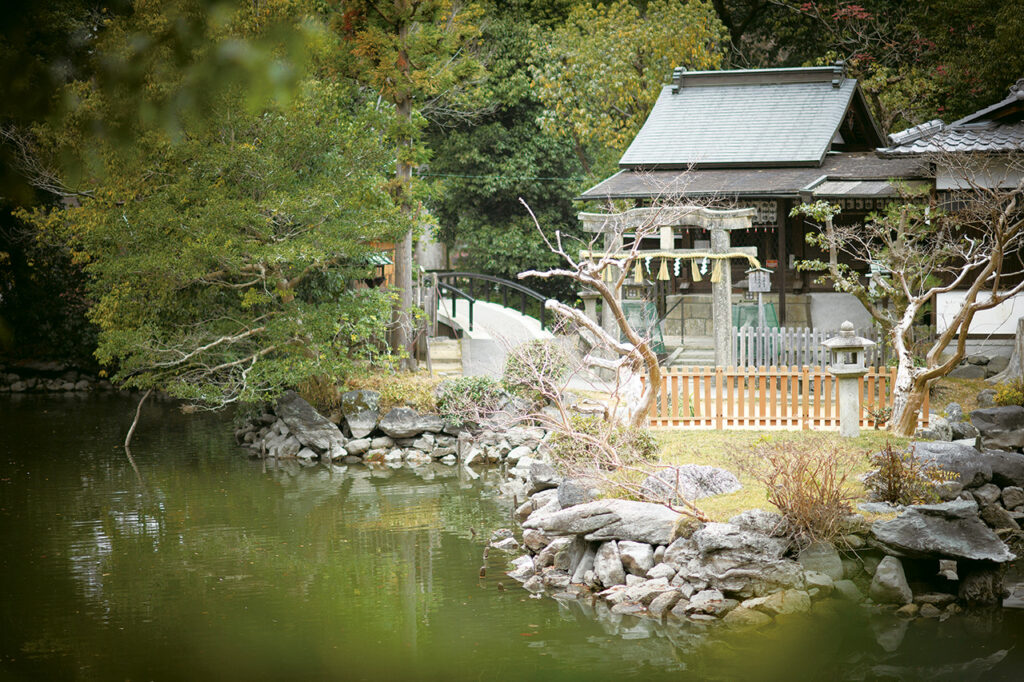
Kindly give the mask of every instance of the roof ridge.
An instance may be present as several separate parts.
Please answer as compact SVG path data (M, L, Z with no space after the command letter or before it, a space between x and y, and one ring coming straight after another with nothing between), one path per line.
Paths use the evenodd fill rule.
M673 69L672 80L673 93L678 93L680 88L699 86L751 85L802 83L831 83L832 87L839 88L847 77L845 63L840 60L829 66L811 67L789 67L779 68L690 71L680 66Z

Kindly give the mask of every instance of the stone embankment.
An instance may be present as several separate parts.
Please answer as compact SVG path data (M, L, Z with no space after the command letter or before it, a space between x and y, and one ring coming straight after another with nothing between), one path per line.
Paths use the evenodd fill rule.
M748 510L724 522L701 523L659 504L612 499L596 499L593 491L579 481L559 478L546 463L523 458L512 470L507 492L522 502L514 512L522 527L521 542L504 537L495 547L526 552L513 561L510 575L535 594L548 593L559 599L584 599L602 619L629 615L691 623L720 621L730 625L756 626L768 624L778 616L811 610L822 599L837 598L896 612L899 616L947 618L969 606L998 606L1005 595L1002 582L1005 564L1015 558L1004 541L1019 538L1024 499L1024 455L1012 452L982 452L958 443L915 443L921 456L956 471L957 479L941 487L947 502L877 510L900 513L896 518L870 522L860 514L849 515L835 545L820 542L801 547L795 543L784 517L761 510Z
M254 456L284 459L293 457L305 462L382 463L392 466L423 466L435 461L452 465L461 460L464 465L508 463L513 465L522 457L536 454L547 432L539 428L516 426L497 429L479 429L473 434L468 429L452 427L436 415L419 413L411 408L397 407L381 414L379 393L364 390L345 393L335 422L322 415L294 392L287 392L273 408L235 432L236 440L251 450Z
M83 393L91 391L111 391L116 390L109 381L97 377L93 374L64 363L43 361L4 365L0 365L0 393L22 394L27 393Z

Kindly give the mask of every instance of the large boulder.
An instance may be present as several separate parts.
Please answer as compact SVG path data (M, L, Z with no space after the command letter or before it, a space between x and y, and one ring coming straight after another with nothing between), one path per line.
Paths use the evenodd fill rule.
M550 535L582 535L588 541L624 540L647 543L653 545L666 545L670 542L676 522L681 515L661 505L618 499L609 499L590 502L548 513L531 515L524 523L524 528L538 529Z
M911 602L913 595L906 578L902 564L895 556L885 556L878 565L869 588L869 595L876 603L885 604L907 604Z
M987 450L981 454L984 459L992 469L992 482L1000 488L1012 486L1024 486L1024 454L997 450Z
M437 415L420 415L416 410L406 407L396 407L391 410L380 420L379 427L385 434L394 439L409 438L425 432L439 433L444 427L444 422Z
M977 487L991 481L993 473L991 461L974 448L960 443L929 441L916 441L911 444L914 454L921 462L931 464L940 468L957 474L959 482L965 487Z
M956 500L943 503L910 507L895 519L875 522L871 529L872 536L889 554L914 558L938 558L1002 563L1013 560L1014 556L1003 542L979 517L977 504L971 501Z
M983 449L1004 450L1019 450L1024 449L1024 407L1015 405L994 407L975 410L971 412L971 422L979 430L980 444Z
M293 391L288 391L278 400L275 410L276 414L287 426L292 435L303 445L314 450L319 454L334 459L344 457L348 454L345 448L345 438L337 426L316 411L312 406Z
M343 393L341 397L341 411L353 439L359 439L368 436L376 427L379 416L380 394L374 391L366 390L357 390Z
M742 487L735 475L724 469L710 466L693 464L685 464L680 466L669 467L647 477L642 484L641 493L648 501L662 503L677 503L681 500L694 500L710 496L735 492Z
M625 573L617 547L617 543L613 541L604 543L597 549L594 559L594 565L593 569L599 581L605 588L626 583Z

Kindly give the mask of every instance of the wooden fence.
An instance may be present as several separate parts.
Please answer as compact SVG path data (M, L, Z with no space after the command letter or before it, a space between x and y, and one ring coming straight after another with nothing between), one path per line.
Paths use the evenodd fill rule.
M805 365L822 367L826 359L822 342L838 334L838 330L827 330L815 328L796 328L782 327L774 328L732 327L732 336L735 364L741 367L786 366L801 366ZM884 367L887 363L888 349L885 343L880 341L876 328L855 330L856 335L870 339L878 344L867 351L867 365L877 367Z
M819 367L804 366L782 367L680 367L663 370L661 389L651 410L649 424L653 427L686 427L715 429L740 428L830 429L840 427L837 397L837 380ZM897 368L872 368L859 382L861 401L860 426L865 428L877 426L871 412L879 413L891 406ZM922 411L921 428L928 425L928 403L927 398Z

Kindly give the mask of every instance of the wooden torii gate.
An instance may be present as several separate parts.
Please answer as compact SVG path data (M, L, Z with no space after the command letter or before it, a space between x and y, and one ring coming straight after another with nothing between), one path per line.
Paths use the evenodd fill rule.
M579 213L578 217L585 232L605 234L605 250L601 255L627 254L622 251L624 234L639 229L657 231L660 241L657 251L639 251L638 257L669 258L727 260L733 258L745 258L754 267L760 267L754 248L731 249L730 230L751 228L756 209L713 210L700 206L672 206L667 207L641 207L614 214L598 213ZM712 310L716 366L729 366L733 364L731 334L731 268L720 265L720 275L712 278ZM676 227L700 227L710 232L710 249L675 249ZM617 324L607 310L600 324L610 333L617 334ZM597 254L584 251L580 255L581 259Z

